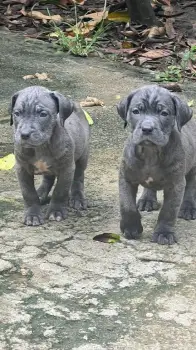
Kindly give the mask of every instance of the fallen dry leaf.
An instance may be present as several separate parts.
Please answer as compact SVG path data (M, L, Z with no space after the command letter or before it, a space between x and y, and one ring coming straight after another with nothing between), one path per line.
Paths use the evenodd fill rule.
M24 81L25 80L38 78L37 79L41 81L43 80L50 81L52 80L48 77L48 74L43 72L44 73L36 73L33 75L29 75L23 76Z
M24 5L27 6L33 5L34 0L6 0L2 2L4 3L2 4L19 4L19 3Z
M126 30L128 31L121 31L120 33L127 37L131 37L131 38L135 36L137 34L135 32L131 30Z
M33 75L27 75L22 77L24 78L22 79L26 80L30 79L34 79L36 77Z
M60 5L71 5L76 4L83 5L84 4L86 0L60 0Z
M165 27L167 36L171 39L175 38L176 34L176 32L173 26L174 19L170 18L167 18L166 20Z
M80 105L83 107L98 106L104 106L104 102L94 97L87 97L85 100L80 102Z
M165 35L165 27L159 27L155 26L144 30L143 29L142 36L147 36L148 38L152 38L159 37Z
M169 90L169 91L176 92L182 92L182 90L181 86L177 83L171 83L169 84L159 84L159 86L160 86Z
M48 74L43 72L44 73L35 73L35 77L39 79L37 80L44 80L51 81L51 80L48 76Z
M97 25L104 19L107 18L108 12L106 11L99 11L101 12L97 12L89 14L84 15L79 17L81 21L78 23L77 24L77 25L70 27L72 28L67 28L66 31L70 36L75 36L76 34L80 34L85 35L94 30ZM85 18L89 18L89 21L85 22L82 21Z
M27 12L23 9L19 12L24 16L25 16L40 20L41 20L45 23L47 23L47 21L62 22L62 17L59 15L51 15L53 16L44 15L42 12L38 11L33 11Z
M156 59L169 56L172 55L172 51L164 49L157 49L155 50L150 50L147 52L140 54L142 57L152 58L150 59Z
M102 20L107 18L108 14L108 11L101 11L97 12L91 13L78 17L81 19L88 18L95 20L98 23L102 21Z
M124 49L126 48L118 49L109 48L105 48L100 50L102 51L102 52L110 54L121 55L126 54L130 56L137 52L141 50L141 48L136 48Z
M6 10L5 14L6 16L10 16L12 13L10 4L9 4Z

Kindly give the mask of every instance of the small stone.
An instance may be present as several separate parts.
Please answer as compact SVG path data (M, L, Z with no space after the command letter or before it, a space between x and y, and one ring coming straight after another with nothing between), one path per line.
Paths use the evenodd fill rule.
M10 262L0 259L0 272L6 271L11 269L13 266Z
M150 318L153 317L153 313L146 313L146 317Z

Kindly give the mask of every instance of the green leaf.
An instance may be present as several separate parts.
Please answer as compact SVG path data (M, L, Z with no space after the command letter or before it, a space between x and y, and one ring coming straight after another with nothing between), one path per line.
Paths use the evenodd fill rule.
M104 234L100 234L93 237L93 240L105 243L113 243L111 244L115 243L120 242L120 235L113 233L102 233Z
M89 124L89 125L93 125L94 123L91 117L88 112L87 113L84 109L83 111L87 120Z
M109 13L107 18L109 21L120 22L124 22L126 23L130 21L130 17L128 12L126 11L115 11L117 12L113 12Z

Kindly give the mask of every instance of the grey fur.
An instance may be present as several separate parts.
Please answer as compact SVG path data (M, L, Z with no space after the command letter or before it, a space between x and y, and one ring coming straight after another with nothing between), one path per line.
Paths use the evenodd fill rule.
M84 114L80 106L70 100L57 92L53 92L39 86L32 86L24 89L16 93L12 98L10 123L14 125L14 142L16 162L16 169L26 209L24 224L36 226L42 224L44 220L41 213L41 202L46 202L49 193L56 179L56 182L47 213L47 219L59 221L66 218L68 201L70 199L71 204L75 209L86 208L86 200L84 196L84 172L87 166L90 134L89 125ZM36 192L34 184L34 173L38 173L43 175L43 180L41 185Z
M132 132L126 141L120 168L119 179L119 188L121 220L120 227L126 238L131 239L135 239L139 238L143 230L141 223L141 216L139 211L145 210L149 211L158 209L158 204L156 196L156 190L164 190L164 202L159 214L157 223L152 236L152 241L161 244L172 244L176 242L175 229L174 229L177 216L187 220L196 219L196 124L194 120L190 120L192 116L192 111L186 103L182 101L179 97L162 88L155 85L149 85L134 91L125 99L121 101L117 108L119 114L126 124L130 125ZM136 199L137 191L140 184L144 187L143 194L136 205Z

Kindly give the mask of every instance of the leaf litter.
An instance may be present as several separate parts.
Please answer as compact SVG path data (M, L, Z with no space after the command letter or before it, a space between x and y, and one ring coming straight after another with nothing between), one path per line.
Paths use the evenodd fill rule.
M76 39L67 43L63 48L75 55L87 56L95 50L101 55L106 55L116 60L122 60L126 64L139 67L142 66L152 70L166 72L162 76L162 81L172 81L172 78L182 81L187 77L196 80L196 28L195 24L194 11L196 3L188 0L185 4L183 0L176 1L164 0L151 0L152 6L159 21L159 25L148 28L137 23L132 23L126 8L125 2L117 0L100 1L94 0L4 0L0 6L0 25L4 25L10 30L16 30L23 31L25 36L31 38L36 38L42 40L48 40L58 46L62 43L62 39L71 38ZM97 30L101 25L103 28L101 35L97 35L96 40L94 40ZM69 46L77 45L79 39L79 47L75 50L69 50ZM187 50L193 53L184 59ZM88 50L82 48L84 44L91 48ZM171 70L167 71L167 66L174 67ZM58 39L61 33L61 40Z

